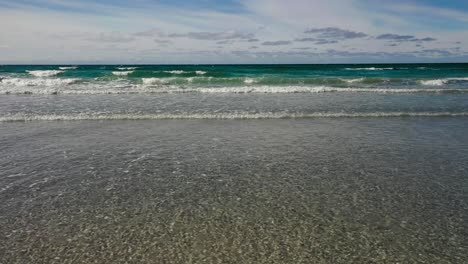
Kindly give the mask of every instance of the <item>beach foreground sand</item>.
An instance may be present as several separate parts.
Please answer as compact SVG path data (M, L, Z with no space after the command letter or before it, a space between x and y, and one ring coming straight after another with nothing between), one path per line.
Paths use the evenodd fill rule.
M317 119L242 121L233 120L127 121L114 121L3 123L0 129L1 152L0 193L0 263L353 263L462 263L467 261L467 188L468 120L461 118L402 118L386 119L358 118L354 119Z

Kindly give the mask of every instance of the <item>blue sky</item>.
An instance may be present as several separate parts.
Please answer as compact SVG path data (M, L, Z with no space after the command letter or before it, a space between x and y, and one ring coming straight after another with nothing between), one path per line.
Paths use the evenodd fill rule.
M404 62L468 62L468 1L416 0L409 1L399 0L388 1L366 0L227 0L223 1L209 0L104 0L100 1L82 0L0 0L0 22L2 26L2 36L0 40L0 63L120 63L155 63L159 64L182 63L331 63Z

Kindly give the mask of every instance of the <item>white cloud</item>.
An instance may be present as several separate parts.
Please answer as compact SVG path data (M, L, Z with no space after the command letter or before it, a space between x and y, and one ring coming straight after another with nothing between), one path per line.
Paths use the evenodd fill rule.
M184 62L202 63L207 62L241 62L243 54L247 58L260 58L265 54L275 53L275 60L292 54L286 53L276 53L278 49L286 50L312 49L325 56L330 48L343 49L339 56L345 56L347 52L416 52L423 49L432 50L449 49L454 52L455 46L461 46L460 53L465 52L468 39L468 31L412 31L403 17L388 13L374 13L361 6L363 0L329 0L325 1L311 0L239 0L247 12L227 13L210 10L192 10L160 5L154 2L143 1L150 6L136 5L126 8L113 5L87 2L56 0L46 0L41 3L58 5L64 8L76 9L76 12L66 12L10 2L11 8L0 8L0 22L2 26L2 43L0 47L0 62L29 62L36 61L44 63L80 61L99 62L143 62L147 63ZM400 43L391 47L386 41L367 38L363 35L377 36L389 33L414 36L419 39L430 37L438 40L425 43L423 47L418 47L413 43ZM461 21L468 20L463 12L412 5L405 9L407 13L431 12ZM305 29L328 29L328 32L342 37L338 40L304 33ZM382 3L383 9L395 11L402 9L402 6L389 3ZM204 51L216 49L218 53L208 53ZM259 42L255 49L250 42ZM339 45L346 40L346 47ZM253 50L257 50L255 54L247 54ZM376 24L377 20L385 23Z

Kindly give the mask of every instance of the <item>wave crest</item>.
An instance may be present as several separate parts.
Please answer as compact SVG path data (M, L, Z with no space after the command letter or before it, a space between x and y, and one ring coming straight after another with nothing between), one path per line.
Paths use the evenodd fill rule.
M393 70L396 68L390 68L392 67L386 68L369 67L365 68L345 68L345 70L349 70L362 71L368 70L369 71L376 71L389 70Z
M31 75L32 75L36 77L50 77L58 75L64 71L60 70L35 70L33 71L26 71Z
M0 84L4 85L15 86L25 87L26 86L58 86L69 85L77 83L81 80L79 79L74 79L70 78L66 79L57 79L59 78L51 79L33 79L13 78L2 78L4 79L0 79Z
M147 85L150 86L155 85L168 84L170 80L169 79L153 78L143 78L142 81L143 85Z
M166 73L175 74L177 75L186 73L185 71L181 70L174 70L170 71L163 71Z
M112 72L113 75L120 76L128 76L128 75L133 73L135 71L116 71Z

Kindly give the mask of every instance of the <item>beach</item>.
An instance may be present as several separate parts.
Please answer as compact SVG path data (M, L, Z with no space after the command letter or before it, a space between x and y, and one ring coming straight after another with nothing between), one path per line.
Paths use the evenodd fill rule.
M6 263L188 263L192 262L229 263L298 263L399 262L462 263L467 257L466 248L466 176L468 148L466 131L468 121L455 118L414 118L376 119L348 119L233 121L105 121L3 123L1 129L2 154L1 209L2 261Z
M276 66L239 66L233 70L215 66L187 66L79 66L63 70L55 66L2 66L0 92L0 263L463 263L467 261L468 173L468 112L466 82L462 77L467 65L440 65L292 66L293 71ZM205 80L179 85L197 75L213 78L211 85ZM275 83L262 83L262 75L275 70ZM254 76L244 73L253 69L261 72ZM156 78L148 86L142 78ZM337 79L359 79L348 84ZM125 75L114 75L113 71L132 72ZM158 71L155 77L149 77L149 71ZM25 72L34 70L37 76Z

